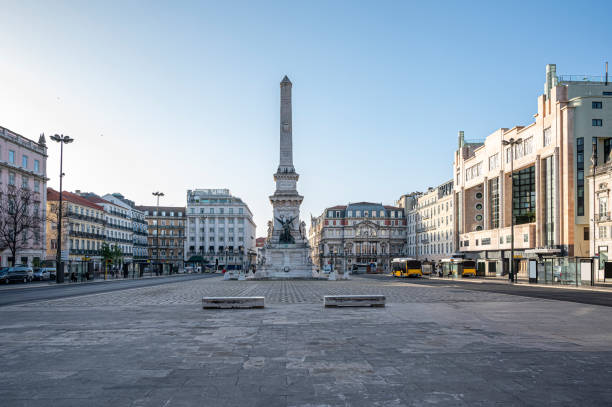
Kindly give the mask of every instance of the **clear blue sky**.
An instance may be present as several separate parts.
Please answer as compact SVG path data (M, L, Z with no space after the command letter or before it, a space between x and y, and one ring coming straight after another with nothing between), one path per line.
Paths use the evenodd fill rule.
M254 213L259 235L263 235L272 209L267 197L275 191L272 176L278 164L279 122L279 83L285 73L293 80L294 134L294 163L301 177L297 190L305 196L301 216L308 223L310 214L319 215L326 206L364 200L392 204L401 194L433 186L452 178L452 160L458 130L464 130L467 138L483 138L498 128L530 123L536 110L536 98L543 90L545 63L556 63L559 74L602 74L605 60L612 59L612 1L442 2L301 2L71 1L1 1L0 50L0 124L35 140L40 132L68 134L77 140L65 151L65 189L121 193L141 204L154 204L152 190L165 191L164 205L184 205L187 188L228 188L246 201ZM49 185L58 188L59 146L50 144L48 165Z

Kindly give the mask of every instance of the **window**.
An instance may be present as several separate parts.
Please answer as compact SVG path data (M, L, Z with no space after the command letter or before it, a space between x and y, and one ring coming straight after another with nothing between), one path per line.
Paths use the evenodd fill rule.
M580 137L576 139L577 161L577 216L584 216L584 151L584 138Z
M497 168L499 163L498 162L499 154L497 153L489 157L489 171L490 171Z
M546 146L550 145L552 140L552 132L550 127L545 129L544 128L543 139L543 145Z
M513 215L515 219L515 224L521 224L535 222L536 197L535 196L535 166L531 166L517 172L513 173L512 186Z
M600 127L604 124L603 123L602 119L592 119L592 126L599 127Z
M9 163L14 164L15 162L15 151L11 150L9 150Z
M27 189L28 189L29 185L29 181L28 177L22 176L22 188Z
M534 150L534 140L533 136L529 136L531 137L526 138L523 143L524 147L524 155L526 155L531 154Z
M592 109L602 109L602 102L600 101L593 101L592 104Z
M599 238L607 238L607 227L605 226L599 226Z
M9 182L8 180L9 185L15 186L15 177L16 177L14 172L9 172Z
M214 213L214 208L210 208L210 214L214 214L215 212Z
M499 226L499 180L497 177L488 181L489 195L489 205L491 213L490 216L490 228L498 228Z
M480 162L466 169L466 181L468 181L481 175L482 173L482 162Z
M22 167L24 168L28 168L28 156L24 155L22 157Z
M583 240L588 241L589 239L589 227L584 227L583 232Z

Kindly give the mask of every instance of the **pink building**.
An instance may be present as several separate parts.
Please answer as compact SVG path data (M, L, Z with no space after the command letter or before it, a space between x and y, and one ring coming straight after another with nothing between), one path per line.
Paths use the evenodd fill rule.
M33 209L40 215L40 227L38 231L29 233L30 237L24 244L20 244L15 256L15 263L33 265L45 259L45 249L46 241L45 230L47 177L46 170L47 149L44 135L39 136L38 143L0 126L0 191L4 191L11 186L18 188L27 188L35 193L35 203ZM11 254L10 250L0 247L0 266L10 266Z

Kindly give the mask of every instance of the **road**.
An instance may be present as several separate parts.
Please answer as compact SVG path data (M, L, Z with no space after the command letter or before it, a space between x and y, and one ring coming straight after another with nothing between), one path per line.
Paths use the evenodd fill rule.
M402 281L408 283L413 283L434 286L452 288L458 288L463 290L487 292L543 299L565 301L593 305L598 305L612 307L612 292L600 291L586 289L574 289L537 285L513 284L497 282L489 282L481 280L475 282L469 281L453 280L423 279L394 279L394 281Z
M168 284L218 276L218 274L186 274L167 277L161 277L131 280L103 280L89 283L77 284L63 284L44 286L35 286L25 285L21 288L8 289L0 291L0 306L12 305L16 304L78 296L144 287Z

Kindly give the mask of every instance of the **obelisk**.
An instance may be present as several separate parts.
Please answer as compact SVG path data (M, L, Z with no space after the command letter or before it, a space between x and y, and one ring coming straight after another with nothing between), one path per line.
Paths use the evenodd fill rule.
M310 253L304 223L300 221L300 206L304 198L297 191L297 182L300 175L296 173L293 163L292 132L292 83L286 75L280 83L280 126L279 165L274 176L276 187L274 194L269 198L273 208L273 218L268 225L268 237L257 267L256 278L313 278L313 266L310 260Z
M292 103L291 99L292 83L286 75L280 83L281 93L280 118L280 147L279 168L279 172L296 172L293 166L292 147Z

